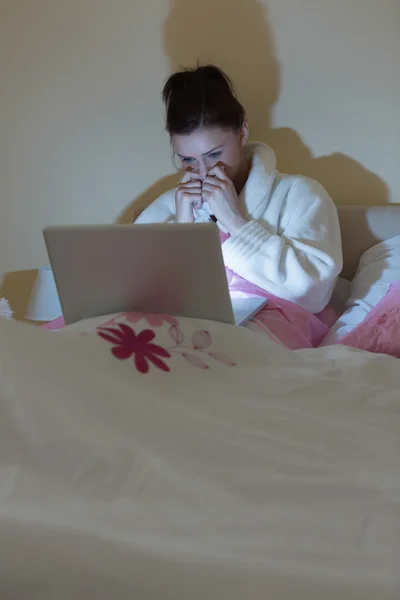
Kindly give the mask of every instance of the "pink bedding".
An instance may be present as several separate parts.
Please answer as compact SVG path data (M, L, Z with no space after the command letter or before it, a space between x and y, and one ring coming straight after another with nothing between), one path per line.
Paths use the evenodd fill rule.
M319 315L313 315L303 308L289 301L274 296L243 279L227 269L229 288L232 296L261 297L268 298L268 305L255 316L247 326L251 330L268 335L271 339L292 350L318 347L321 342L328 332L331 325L335 322L337 316L332 309L326 309Z
M268 305L246 326L251 330L268 335L272 340L292 350L318 347L338 317L334 310L328 307L320 315L315 315L289 301L276 297L255 285L240 277L231 270L226 269L229 288L232 296L259 297L268 298ZM222 245L228 238L227 234L219 233Z
M363 321L348 334L337 343L377 353L386 354L400 359L400 282L393 282L384 298L371 310Z

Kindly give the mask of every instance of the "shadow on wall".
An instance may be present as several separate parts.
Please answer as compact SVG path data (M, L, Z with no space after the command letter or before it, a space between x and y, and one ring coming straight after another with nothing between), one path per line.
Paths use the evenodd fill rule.
M203 0L197 3L175 0L164 27L164 46L173 72L185 67L208 62L215 63L228 73L235 85L246 110L251 126L252 138L268 143L274 150L277 156L278 169L284 173L303 174L318 180L323 185L338 204L383 204L388 202L388 190L384 181L352 158L341 153L320 157L315 157L296 131L289 128L273 129L271 125L271 111L279 97L281 67L276 56L274 40L268 21L267 9L257 0ZM163 192L176 185L177 176L162 179L134 201L125 214L125 222L131 222L134 205L141 207L145 206Z
M271 127L271 111L279 96L280 84L280 66L276 58L273 38L266 19L266 9L256 0L205 0L195 3L184 0L174 0L173 6L164 26L164 46L173 72L187 66L194 66L197 62L218 64L231 78L245 107L253 132L253 137L267 140Z
M279 170L285 173L305 175L319 181L324 187L337 204L368 205L380 205L388 203L388 188L384 180L364 167L354 159L342 153L336 153L326 156L314 157L311 150L306 146L297 132L288 128L273 129L267 141L275 151L277 158Z
M138 211L146 207L165 192L177 186L180 178L180 173L176 173L162 178L156 182L133 200L118 217L117 222L120 224L131 224L136 219Z

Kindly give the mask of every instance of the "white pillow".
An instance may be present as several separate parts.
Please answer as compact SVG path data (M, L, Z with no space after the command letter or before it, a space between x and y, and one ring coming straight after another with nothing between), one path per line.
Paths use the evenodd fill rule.
M329 332L322 344L324 346L334 344L362 322L372 308L376 306L385 295L393 281L400 281L400 235L378 244L365 252L362 257L355 277L351 285L350 296L346 304L346 310Z

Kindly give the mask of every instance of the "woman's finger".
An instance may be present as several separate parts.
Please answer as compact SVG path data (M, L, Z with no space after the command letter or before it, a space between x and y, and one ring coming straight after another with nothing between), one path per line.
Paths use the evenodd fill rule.
M177 187L180 189L191 189L189 188L201 189L202 187L202 182L198 180L192 180L184 183L182 183Z
M214 194L215 187L214 190L210 189L206 188L206 189L203 188L202 194L202 198L205 199L210 199L215 197L215 192Z
M214 189L214 190L218 189L222 191L226 191L229 187L229 183L214 176L209 176L204 180L203 184L203 188L210 189Z
M180 181L181 184L190 182L191 181L199 181L201 182L202 180L200 176L197 172L190 170L186 170Z
M208 176L212 176L216 177L221 180L224 181L228 182L230 180L229 179L224 170L221 166L216 165L216 166L211 169L208 173Z
M185 189L180 192L179 197L180 202L184 204L187 203L193 205L197 209L201 208L203 200L201 191L192 189L188 188L190 189Z
M218 185L222 183L224 183L226 182L215 175L210 175L208 174L205 179L204 178L203 185L206 183L207 183L211 185Z
M181 198L183 203L188 203L192 205L194 209L199 210L202 206L203 202L203 198L201 193L195 192L191 190L187 190L182 193L182 197Z
M221 187L218 180L214 178L213 181L210 177L210 181L205 180L202 187L202 192L207 191L211 193L217 190L217 189L221 190Z
M199 189L187 188L184 188L180 189L180 196L183 197L186 195L189 196L193 196L200 195L201 197L201 190Z

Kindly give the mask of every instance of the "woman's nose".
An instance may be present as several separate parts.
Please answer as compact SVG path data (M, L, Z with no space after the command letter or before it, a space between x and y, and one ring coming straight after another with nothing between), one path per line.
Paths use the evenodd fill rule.
M204 179L207 175L208 171L207 167L203 164L200 164L199 167L199 175Z

